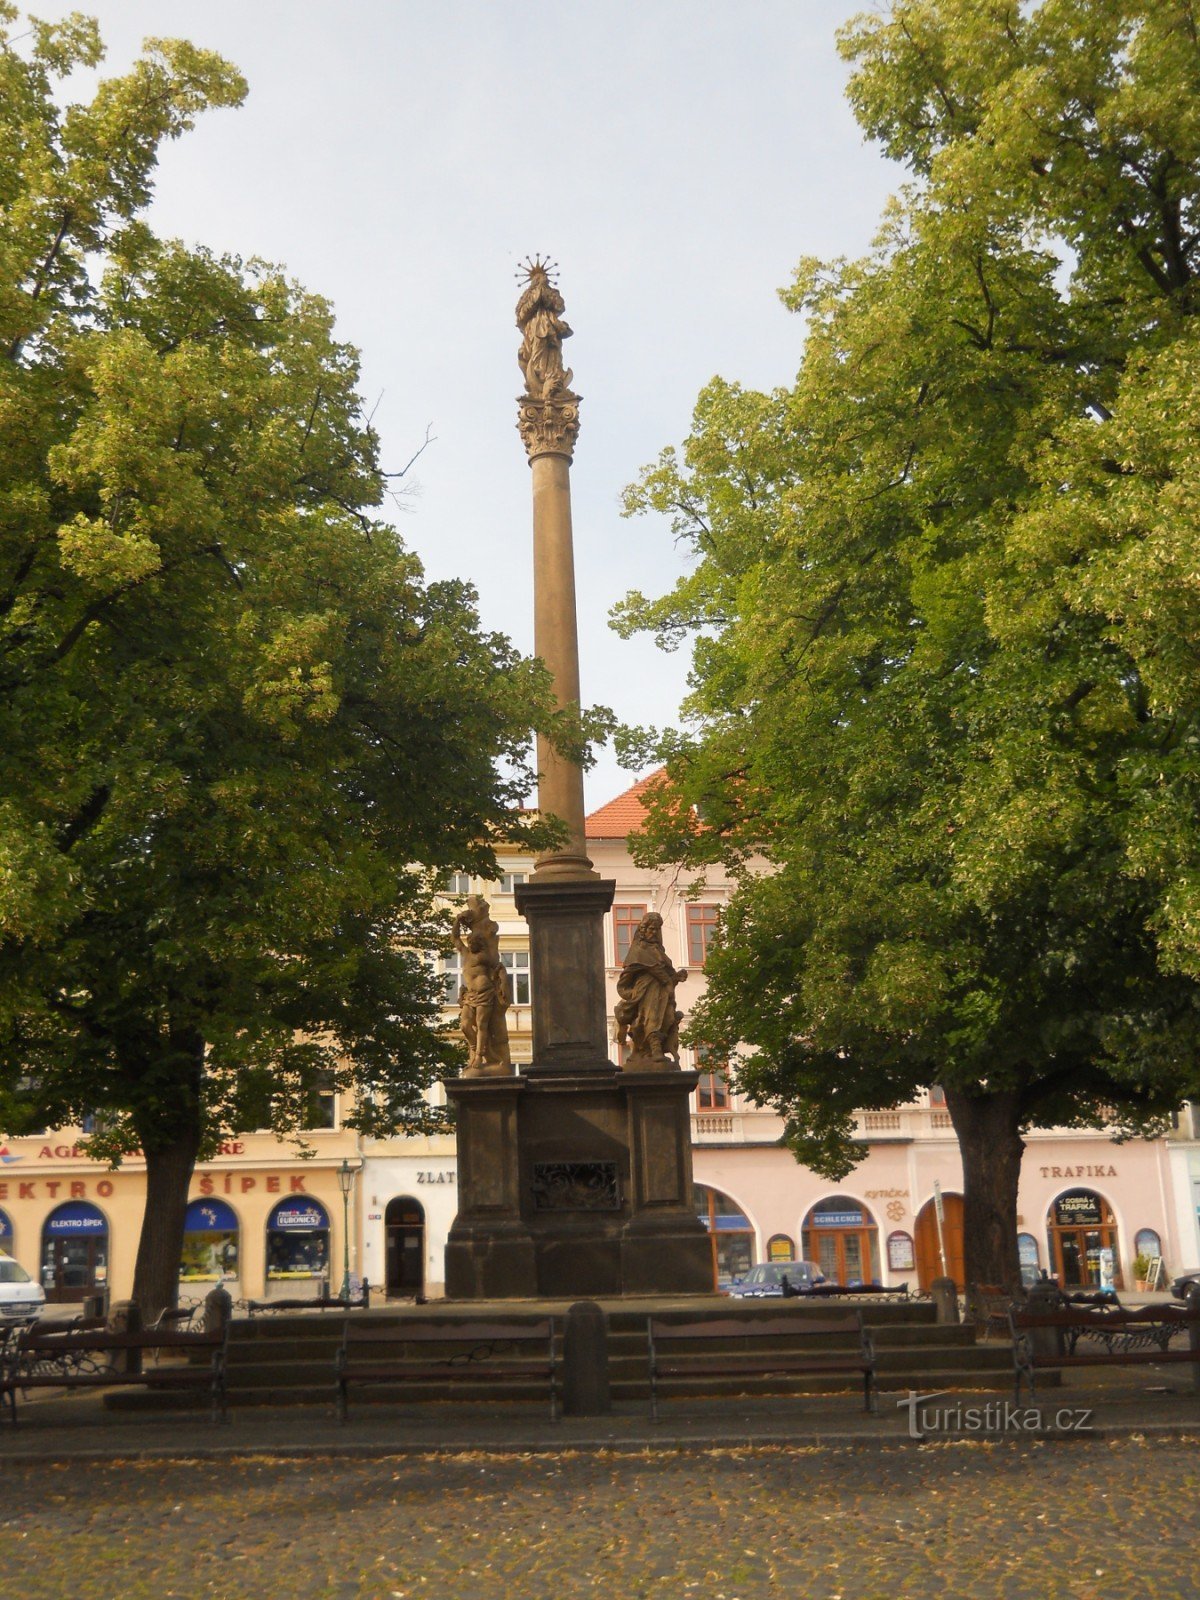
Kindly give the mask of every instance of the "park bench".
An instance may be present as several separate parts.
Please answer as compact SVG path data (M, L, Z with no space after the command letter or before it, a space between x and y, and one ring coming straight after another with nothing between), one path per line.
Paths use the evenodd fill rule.
M781 1377L862 1376L865 1411L876 1412L874 1347L859 1310L818 1320L793 1314L750 1318L700 1318L650 1317L647 1321L651 1421L658 1421L658 1389L664 1380L722 1377L766 1379Z
M1022 1291L988 1283L974 1283L967 1286L966 1297L967 1317L975 1326L978 1339L986 1340L996 1335L1004 1340L1009 1336L1009 1310L1023 1299Z
M195 1390L208 1393L212 1421L226 1418L226 1365L228 1322L215 1331L193 1332L167 1326L133 1332L82 1323L59 1328L31 1326L5 1347L0 1372L0 1405L7 1396L13 1425L17 1420L17 1395L36 1389L61 1389L69 1391L136 1386L154 1390ZM163 1366L160 1359L165 1355L180 1358ZM154 1355L155 1366L146 1365L146 1356Z
M545 1381L552 1420L558 1416L558 1372L555 1319L455 1321L352 1322L348 1318L334 1363L339 1421L346 1421L349 1388L382 1385L398 1389L407 1384L439 1386L443 1384Z
M1009 1310L1009 1324L1013 1343L1015 1398L1020 1403L1022 1383L1027 1384L1031 1397L1035 1392L1035 1373L1042 1370L1054 1371L1083 1366L1127 1366L1189 1362L1194 1364L1193 1382L1200 1390L1200 1305L1150 1305L1126 1310L1115 1303L1100 1305L1060 1304L1049 1309L1012 1305ZM1186 1342L1173 1348L1171 1343L1182 1336Z

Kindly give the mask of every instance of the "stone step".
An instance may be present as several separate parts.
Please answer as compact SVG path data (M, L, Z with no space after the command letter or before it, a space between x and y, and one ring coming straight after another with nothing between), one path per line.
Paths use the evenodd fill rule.
M861 1380L824 1377L739 1377L734 1373L725 1377L673 1378L658 1385L661 1400L778 1396L783 1398L827 1394L861 1395ZM502 1393L489 1383L441 1385L425 1382L393 1386L374 1385L349 1398L352 1412L383 1404L402 1411L406 1404L472 1403L494 1406L509 1404L539 1405L547 1401L545 1384L505 1383ZM943 1367L878 1371L875 1386L882 1394L1008 1392L1013 1382L1010 1365L975 1369ZM228 1392L230 1409L336 1404L332 1380L299 1384L260 1383ZM129 1390L119 1390L106 1397L106 1408L121 1412L206 1411L208 1402L196 1394ZM627 1378L614 1376L611 1387L614 1403L649 1403L649 1387L645 1374ZM1057 1374L1044 1374L1048 1388Z

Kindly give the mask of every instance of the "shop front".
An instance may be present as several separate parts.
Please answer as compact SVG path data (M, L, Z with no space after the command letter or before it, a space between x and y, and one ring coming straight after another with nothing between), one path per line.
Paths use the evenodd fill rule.
M330 1215L319 1201L311 1197L293 1196L273 1206L266 1220L267 1299L296 1296L317 1298L328 1285L330 1266Z
M1107 1199L1090 1189L1076 1188L1059 1195L1052 1204L1048 1218L1048 1245L1053 1274L1064 1289L1121 1287L1118 1232L1112 1208Z
M197 1167L191 1182L180 1261L179 1291L182 1302L200 1301L218 1282L237 1300L316 1294L333 1261L342 1262L342 1205L337 1179L338 1161L355 1151L353 1140L331 1132L327 1151L306 1160L272 1134L251 1135L224 1145L218 1158ZM53 1135L50 1139L12 1139L3 1145L4 1165L0 1167L0 1246L40 1280L51 1304L75 1304L106 1290L112 1303L130 1296L145 1207L145 1165L134 1155L115 1170L89 1159L79 1145ZM359 1270L356 1213L350 1211L352 1272Z
M815 1262L828 1282L847 1287L881 1281L878 1228L873 1217L861 1203L844 1195L836 1195L820 1201L811 1208L804 1220L802 1231L804 1259Z
M229 1204L220 1199L197 1199L190 1203L186 1211L180 1273L181 1292L191 1285L209 1285L239 1280L240 1228L237 1215Z
M108 1283L109 1226L107 1218L95 1205L83 1200L72 1200L56 1207L46 1218L43 1227L40 1278L48 1303L67 1303L80 1301L106 1288Z

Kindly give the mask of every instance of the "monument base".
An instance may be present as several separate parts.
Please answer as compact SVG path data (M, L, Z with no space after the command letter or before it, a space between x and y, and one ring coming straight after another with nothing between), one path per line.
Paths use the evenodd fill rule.
M712 1294L714 1286L711 1244L693 1206L689 1098L698 1074L676 1070L622 1071L602 1059L569 1073L536 1066L518 1077L453 1079L445 1087L458 1115L459 1209L446 1246L446 1294L453 1299L528 1297L587 1298L659 1294Z

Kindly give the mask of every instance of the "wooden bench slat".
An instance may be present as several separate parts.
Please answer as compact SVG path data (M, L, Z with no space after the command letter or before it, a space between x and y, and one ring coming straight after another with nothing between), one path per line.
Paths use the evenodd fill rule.
M355 1384L392 1384L400 1387L410 1382L481 1381L537 1378L547 1381L552 1421L557 1419L557 1378L556 1323L551 1318L521 1321L484 1321L456 1324L433 1321L400 1322L381 1328L347 1322L335 1361L335 1383L339 1421L346 1421L349 1388ZM434 1359L430 1347L447 1354Z
M657 1384L659 1379L731 1375L747 1377L861 1375L864 1385L864 1408L869 1412L876 1411L874 1351L860 1312L817 1321L792 1315L757 1318L675 1319L651 1316L647 1320L651 1421L657 1421ZM855 1339L856 1351L812 1347L818 1340L833 1336ZM692 1355L690 1350L705 1342L710 1346L721 1341L728 1347L723 1352ZM763 1351L763 1343L783 1341L785 1348ZM691 1347L686 1352L671 1348L678 1341Z

